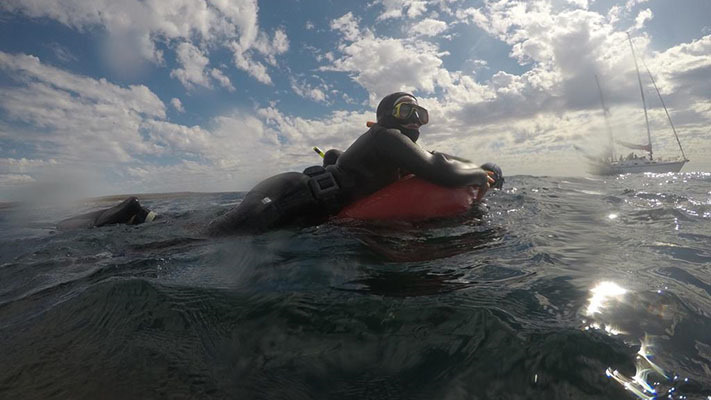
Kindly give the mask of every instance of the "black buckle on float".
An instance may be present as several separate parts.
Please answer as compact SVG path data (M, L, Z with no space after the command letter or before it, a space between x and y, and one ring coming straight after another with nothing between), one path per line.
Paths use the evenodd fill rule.
M332 197L337 193L340 188L333 175L321 166L313 166L306 169L303 173L311 178L308 183L314 195L318 199L324 199Z

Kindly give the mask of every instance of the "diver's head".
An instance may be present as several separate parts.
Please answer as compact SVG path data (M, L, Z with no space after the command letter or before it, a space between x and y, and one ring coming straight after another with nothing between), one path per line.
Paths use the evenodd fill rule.
M383 98L379 104L377 110L377 120L378 124L384 127L397 129L414 141L419 138L419 128L428 122L428 113L426 109L417 105L417 100L413 95L403 92L396 92Z

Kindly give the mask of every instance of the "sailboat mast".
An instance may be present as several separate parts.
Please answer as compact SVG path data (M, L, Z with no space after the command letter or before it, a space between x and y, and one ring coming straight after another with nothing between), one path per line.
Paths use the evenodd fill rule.
M599 93L604 115L608 135L609 143L609 152L610 160L613 161L615 160L615 155L614 140L608 117L609 111L605 104L603 95L600 83L597 75L595 73L595 78Z
M661 104L662 104L671 126L672 130L674 134L684 160L688 160L685 154L680 141L667 108L662 97L654 79L651 73L643 59L642 62L651 80L660 100Z
M630 35L627 32L628 39L631 49L638 79L639 86L643 104L646 126L647 131L648 135L648 143L650 158L650 160L653 159L652 144L651 139L651 135L648 118L644 93L637 61Z

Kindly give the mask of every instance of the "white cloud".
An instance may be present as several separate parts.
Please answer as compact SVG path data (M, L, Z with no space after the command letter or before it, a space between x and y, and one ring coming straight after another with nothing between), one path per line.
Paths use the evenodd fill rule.
M565 144L596 136L596 130L605 129L600 124L599 102L593 76L599 74L610 107L617 121L614 128L621 137L644 126L639 106L639 97L633 65L625 34L612 27L618 21L620 8L613 9L606 18L592 11L564 9L554 11L548 2L527 3L500 1L487 3L484 7L458 11L458 19L477 26L511 46L511 56L532 69L520 75L499 72L494 74L486 87L494 90L495 96L478 102L450 104L442 111L463 130L476 125L479 131L496 139L510 155L535 147L545 153L557 154ZM658 74L658 83L662 92L675 93L664 100L683 113L675 113L688 128L710 119L709 107L696 107L700 104L708 104L708 94L711 89L701 76L709 76L709 41L705 38L686 45L677 46L655 57L649 54L649 37L642 36L634 38L639 57L649 59L650 68ZM668 129L668 123L658 105L649 114L659 113L652 119L653 129ZM638 25L652 17L646 10L639 14ZM640 2L628 3L628 9ZM501 129L503 122L509 129Z
M289 48L289 41L284 31L280 29L276 30L273 38L271 39L263 33L259 35L254 44L254 48L264 56L267 62L271 65L276 65L276 56L285 53Z
M430 36L436 36L443 32L447 30L447 24L443 21L438 20L430 18L426 18L413 25L409 31L413 34L417 35Z
M141 71L132 71L141 64L135 58L136 53L151 62L161 64L165 58L156 43L179 44L175 47L183 66L175 72L176 77L186 84L209 87L203 70L207 64L200 57L206 57L208 48L218 46L230 49L234 52L235 66L244 70L261 82L268 84L271 80L264 65L253 57L257 54L265 58L270 65L276 65L276 56L284 53L288 48L288 40L283 30L277 30L271 38L259 29L257 18L258 8L256 0L174 0L152 1L130 0L116 2L109 0L59 0L48 3L41 0L7 0L0 3L0 9L13 13L22 13L31 17L52 19L78 30L84 30L102 27L110 34L110 39L104 47L111 50L106 52L107 64L130 77L137 76ZM186 43L190 43L196 49L187 49Z
M21 158L0 158L0 188L4 186L14 186L38 182L32 175L39 170L57 168L58 162L53 159L46 160Z
M0 133L4 141L19 141L50 160L0 158L1 187L34 180L51 175L50 171L93 170L108 179L108 175L122 175L124 170L131 171L159 171L170 166L160 165L162 156L187 160L196 159L193 163L203 165L205 170L231 156L231 149L246 145L248 149L252 144L245 141L245 135L254 133L251 125L232 124L223 130L231 129L232 136L224 135L221 130L208 131L198 126L189 127L165 121L165 107L157 97L145 87L133 86L125 88L100 80L75 75L41 63L36 57L24 55L11 55L0 51L0 69L15 80L18 85L4 88L0 106L8 118L24 121L31 126L20 133L6 128ZM160 176L151 176L143 182L130 179L113 189L128 192L137 190L141 185L153 179L160 180ZM177 109L183 109L180 100L174 97L170 103ZM174 190L180 187L180 180L174 180Z
M213 9L209 9L204 1L191 2L179 0L175 0L157 3L132 0L117 2L106 0L89 1L83 0L64 0L48 3L38 0L7 0L0 7L11 12L21 12L31 17L44 17L56 20L61 23L80 30L89 29L97 26L104 27L110 34L123 35L129 33L137 38L137 50L150 61L158 62L162 59L155 47L154 37L162 37L168 39L189 39L194 33L208 40L218 33L209 29L210 23L217 23L225 18Z
M349 13L331 23L332 28L344 34L343 41L338 48L342 55L329 66L322 67L322 70L348 72L356 82L368 90L371 104L375 104L386 94L400 90L412 91L420 90L430 94L434 91L438 80L448 78L448 74L441 66L440 52L437 47L424 41L413 41L388 38L378 38L369 29L361 30L355 25L355 21Z
M344 149L348 146L361 134L367 130L365 123L374 118L375 114L374 110L367 112L357 112L335 111L321 118L315 119L308 119L286 115L273 107L258 109L258 115L264 123L283 138L284 144L283 153L287 153L293 157L296 164L309 165L313 164L313 156L310 150L312 146L317 145L323 148L337 148Z
M299 81L295 78L291 78L290 81L292 90L301 97L318 102L326 102L328 98L327 94L328 86L322 83L317 87L311 85L304 81Z
M604 17L597 13L583 10L563 10L555 13L546 2L527 4L502 1L483 8L466 10L457 14L461 20L474 24L509 44L511 48L511 55L521 63L530 65L530 70L522 75L508 77L497 73L492 80L492 86L498 94L498 101L482 109L482 113L490 113L492 107L524 118L534 112L550 112L561 109L594 107L598 103L593 77L597 74L606 78L620 80L619 88L629 88L624 83L625 73L630 70L626 57L630 51L625 48L624 34L614 30Z
M181 113L183 113L186 111L185 110L180 99L176 98L172 98L171 100L171 104L175 110Z
M282 54L286 52L289 48L289 43L288 38L286 34L283 30L279 29L275 32L272 42L272 46L270 50L273 54Z
M621 22L627 23L633 21L634 21L634 25L625 29L634 30L638 30L642 29L645 22L652 19L653 15L650 9L640 10L638 14L633 14L636 7L640 4L646 3L649 0L628 0L625 5L613 5L607 13L607 19L611 25L616 25Z
M211 133L197 126L189 127L165 121L165 106L151 91L144 87L123 88L101 80L96 80L68 73L43 64L35 57L23 55L11 55L0 52L0 68L24 83L26 86L6 88L4 97L0 101L0 105L9 116L29 123L38 129L23 139L28 143L37 145L56 157L59 163L80 159L84 161L91 160L107 163L137 162L140 155L160 156L168 153L202 157L208 161L223 153L222 142L214 141ZM175 97L170 103L178 110L182 109L182 103Z
M211 130L199 132L196 127L190 132L184 128L166 123L158 135L171 141L185 141L185 145L201 152L200 161L187 161L167 166L151 164L144 164L130 171L135 180L148 187L163 191L189 190L221 191L230 190L247 190L262 179L280 172L302 170L308 166L321 162L311 149L316 144L324 149L335 148L344 149L366 130L365 121L372 119L373 115L353 112L336 112L318 119L308 119L286 115L272 106L253 110L235 110L215 118L211 123ZM203 144L187 140L193 133L199 138L206 134L207 141Z
M677 100L688 99L688 103L704 103L708 104L711 91L711 56L711 34L689 43L685 43L675 46L660 53L655 53L646 63L654 74L658 86L663 95L672 96ZM705 114L710 118L711 114Z
M185 87L189 89L196 85L202 86L207 88L211 87L208 75L206 74L205 69L209 63L209 59L203 54L201 50L192 44L187 42L182 42L177 47L176 52L178 60L182 67L171 71L170 76L178 79Z
M93 79L73 74L41 63L37 57L22 54L14 55L0 51L0 68L9 72L8 77L25 82L28 86L39 85L35 87L40 88L44 85L51 91L63 92L69 95L79 95L80 99L86 99L101 104L108 104L120 106L114 112L131 112L159 118L165 118L165 106L156 95L143 85L131 85L125 88L110 83L103 79ZM18 113L17 117L21 117L24 113ZM71 107L71 104L62 104L67 107Z
M358 21L349 13L333 21L330 27L343 35L342 40L338 47L339 55L336 55L330 65L322 66L321 70L346 72L369 93L369 105L374 106L387 94L401 90L415 92L418 96L434 94L438 88L443 90L445 104L455 98L458 102L470 101L480 101L491 96L490 90L486 89L472 78L457 71L452 72L443 67L442 57L448 55L435 44L424 40L413 41L408 38L404 39L385 37L377 37L370 29L358 27ZM433 27L434 32L442 26L437 20L426 20L422 27Z
M648 2L648 0L628 0L625 5L625 9L629 12L632 11L632 10L636 5Z
M3 88L0 106L6 118L24 121L29 127L20 131L2 126L0 137L6 142L20 141L46 160L14 158L0 159L0 191L18 183L38 181L54 181L64 171L73 171L72 176L91 170L103 189L122 193L161 190L245 190L262 178L282 170L298 170L319 162L310 150L314 144L344 148L365 130L364 122L371 117L360 113L339 112L321 119L311 120L287 116L272 107L250 110L236 110L215 118L208 124L209 128L181 125L165 120L165 106L149 89L136 86L123 87L104 81L72 74L41 63L35 56L0 53L0 70L15 80L16 85ZM179 99L173 98L170 103L176 109L183 107ZM110 185L106 183L117 176L120 181Z
M0 108L4 109L8 118L22 121L36 128L22 133L22 142L27 145L34 144L38 151L61 159L108 161L116 160L125 161L131 160L135 155L151 153L152 149L142 141L138 128L144 119L165 118L165 106L154 94L144 86L120 87L102 80L77 76L42 64L35 57L23 55L15 56L0 52L0 68L13 78L23 82L24 86L5 88L0 103ZM18 140L18 137L9 136L9 140Z
M272 81L266 67L263 63L253 60L248 51L244 49L238 41L234 41L230 43L230 47L233 53L233 59L236 66L245 71L260 82L266 84L271 85Z
M148 119L141 122L140 130L149 137L148 141L154 150L154 153L159 154L164 150L172 152L183 152L192 155L207 153L210 147L210 133L197 126L190 127L160 120Z
M253 49L260 53L264 57L268 64L275 66L277 64L276 60L276 56L284 53L289 49L289 42L287 37L283 30L278 29L271 40L263 33L259 33L254 39L247 43L243 40L229 42L228 47L232 50L235 65L248 73L260 82L271 86L272 82L265 65L260 62L254 60L252 55Z
M176 51L178 60L182 67L171 71L170 76L178 79L187 89L191 89L196 85L208 88L212 87L211 79L217 81L221 86L227 88L230 92L235 90L230 80L222 71L217 68L208 68L209 60L206 56L199 48L188 42L183 42L178 45Z
M34 178L28 175L20 174L0 174L0 186L12 186L31 183L36 182Z
M576 6L583 9L587 9L588 7L588 0L565 0L570 4Z
M11 187L38 182L32 175L38 171L45 169L49 169L56 168L58 164L56 160L52 159L48 160L20 158L19 159L11 158L0 158L0 189L4 186Z
M7 173L11 172L18 173L24 173L39 167L48 167L55 166L58 164L56 160L52 159L48 160L34 159L23 158L18 159L12 158L0 158L0 172Z
M54 54L61 62L66 63L75 62L79 60L72 52L69 48L63 46L56 42L49 43L47 46L52 50Z
M220 85L226 88L230 91L234 91L235 89L230 80L222 71L216 68L213 68L210 73L211 77L217 81Z
M359 27L359 20L353 16L352 12L348 12L348 13L339 18L332 21L330 25L331 29L341 32L343 35L345 40L354 41L358 39L361 35Z
M646 21L650 21L653 17L653 13L650 9L646 9L641 11L640 11L635 19L635 24L634 28L635 30L639 30L643 28Z
M609 11L608 10L607 18L610 24L614 25L620 20L620 16L622 12L622 8L620 6L616 5L612 7L611 7Z
M395 18L401 18L405 16L408 18L413 19L418 17L425 13L427 9L427 2L422 0L379 0L384 9L383 13L379 15L378 20L383 20Z
M33 150L33 154L49 160L45 162L34 160L16 160L8 159L0 161L0 173L13 173L31 176L45 175L52 170L56 171L72 169L111 173L121 169L120 165L139 163L144 156L159 156L169 150L178 152L204 151L204 139L188 128L177 132L168 131L160 124L165 116L165 107L158 97L144 86L121 87L100 79L95 79L72 74L41 63L36 57L25 55L11 55L0 51L0 70L16 81L17 85L4 87L0 105L6 118L25 122L29 126L18 132L5 128L0 134L6 142L19 142ZM190 140L197 143L190 148Z
M430 0L429 5L432 9L435 6L437 6L440 12L444 15L448 16L452 16L456 13L452 9L451 7L460 8L460 0ZM436 14L436 12L432 11L431 14Z

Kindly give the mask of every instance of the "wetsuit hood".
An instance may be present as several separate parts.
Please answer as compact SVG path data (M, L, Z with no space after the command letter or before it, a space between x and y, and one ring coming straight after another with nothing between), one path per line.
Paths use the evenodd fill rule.
M398 99L404 96L408 96L415 98L413 95L405 92L395 92L383 98L379 104L376 112L378 124L386 128L398 129L402 133L408 137L415 143L419 137L419 129L407 129L402 126L402 121L397 119L391 114L397 100Z

